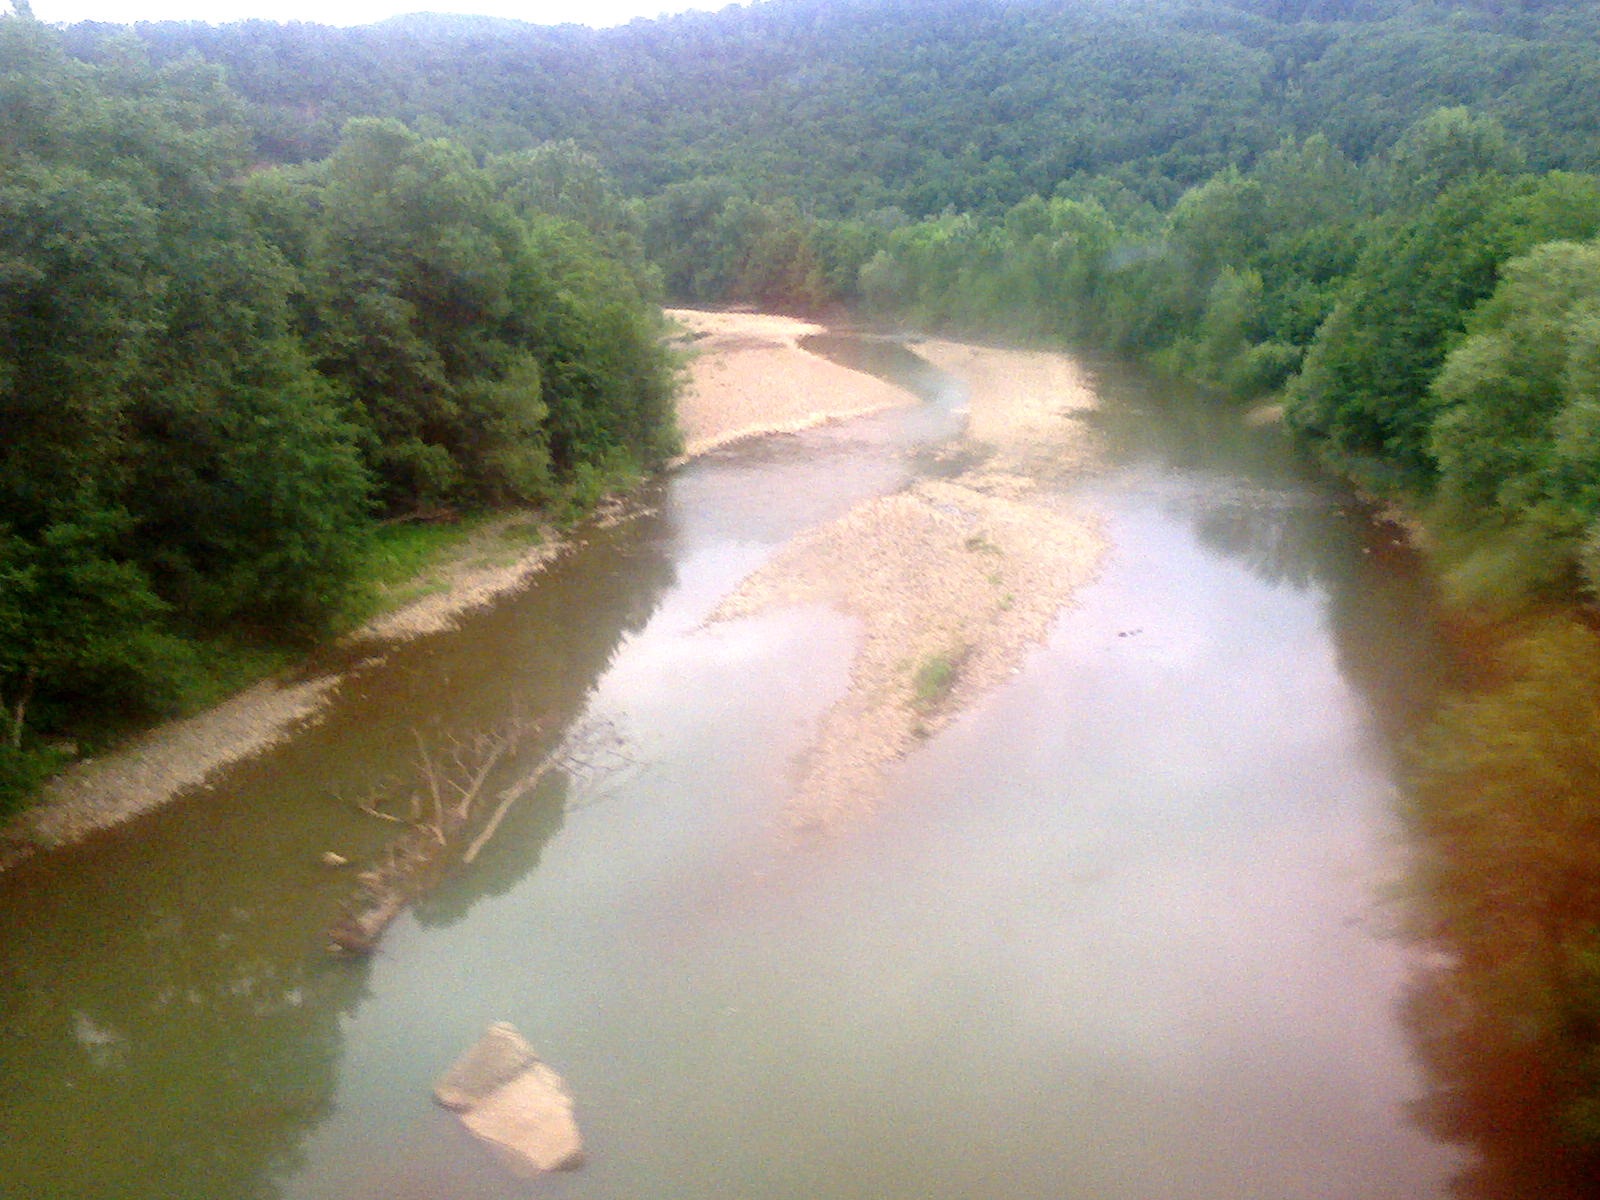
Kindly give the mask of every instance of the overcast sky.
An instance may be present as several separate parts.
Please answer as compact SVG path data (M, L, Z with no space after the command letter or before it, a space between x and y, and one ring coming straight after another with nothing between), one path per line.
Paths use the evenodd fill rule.
M219 23L257 18L281 21L309 21L334 25L367 24L393 15L420 11L483 14L519 19L541 24L577 23L600 27L623 24L637 17L650 17L692 9L716 10L727 6L731 0L32 0L33 15L47 23L68 23L89 20L131 24L138 21L175 20L202 20ZM0 0L0 12L10 8L9 0Z

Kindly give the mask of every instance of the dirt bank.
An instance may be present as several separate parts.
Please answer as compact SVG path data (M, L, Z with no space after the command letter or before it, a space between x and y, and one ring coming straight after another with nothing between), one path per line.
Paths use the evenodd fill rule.
M795 830L835 830L874 807L885 768L1011 673L1097 566L1105 545L1096 523L1075 512L1055 483L1093 465L1094 441L1077 416L1096 403L1089 381L1077 364L1062 355L996 350L931 341L916 347L924 357L967 382L971 390L968 432L952 457L973 464L952 479L923 481L903 492L864 503L840 519L801 538L749 579L712 616L726 620L776 605L819 600L833 604L861 621L862 635L847 694L826 714L800 765L800 777L787 811Z
M915 401L911 393L808 352L798 345L801 337L824 332L824 327L788 317L759 314L668 310L668 315L688 331L684 343L691 352L690 377L677 409L687 458L750 436L794 431Z
M76 763L48 784L41 803L10 821L0 832L0 871L39 849L67 844L142 814L205 782L220 769L260 754L318 719L344 676L337 671L308 680L266 680L193 717L165 723L105 755ZM410 600L400 603L340 640L351 648L372 647L374 654L395 642L449 630L467 613L525 585L566 547L552 528L529 532L530 514L509 514L476 530L452 554L406 585Z
M182 791L200 784L217 769L269 749L321 710L339 679L334 675L292 684L266 680L193 718L170 722L104 757L80 762L52 782L41 805L24 814L6 833L13 854L21 855L29 845L46 848L66 844L161 805ZM0 860L7 848L0 844Z

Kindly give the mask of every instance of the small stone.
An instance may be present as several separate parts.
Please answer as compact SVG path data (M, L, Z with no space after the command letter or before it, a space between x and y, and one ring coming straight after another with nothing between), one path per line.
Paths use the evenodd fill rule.
M344 856L332 851L325 851L320 855L320 860L323 865L330 867L340 867L348 865L349 860Z

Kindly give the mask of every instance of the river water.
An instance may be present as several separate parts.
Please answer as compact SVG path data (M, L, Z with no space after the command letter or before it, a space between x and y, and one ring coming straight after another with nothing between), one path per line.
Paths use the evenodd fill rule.
M0 1194L17 1197L230 1200L807 1198L1074 1200L1421 1200L1445 1196L1481 1151L1441 1144L1414 1118L1442 1086L1420 1067L1406 1019L1413 954L1391 936L1401 848L1392 811L1396 746L1451 672L1416 563L1339 488L1296 457L1279 430L1253 427L1107 364L1096 367L1109 468L1068 485L1103 520L1113 548L1102 572L1012 679L892 771L879 814L840 839L794 849L776 833L794 759L848 679L852 626L816 607L706 626L717 601L795 534L935 467L927 451L959 427L961 387L882 344L833 344L922 388L922 407L721 450L646 490L644 515L599 529L530 588L447 634L399 646L351 671L321 724L160 813L0 877ZM560 746L567 762L515 808L481 857L399 921L370 961L332 960L321 946L351 879L319 855L371 856L394 829L357 812L353 801L416 789L419 745L435 756L516 716L540 722L541 736L507 768L511 780ZM429 1098L434 1077L492 1020L514 1022L574 1089L591 1161L577 1174L514 1181Z

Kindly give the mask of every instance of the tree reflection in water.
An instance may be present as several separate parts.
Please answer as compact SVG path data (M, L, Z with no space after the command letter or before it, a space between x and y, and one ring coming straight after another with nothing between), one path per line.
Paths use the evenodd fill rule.
M1412 1106L1411 1119L1437 1140L1472 1150L1476 1158L1452 1183L1452 1192L1464 1200L1587 1200L1600 1194L1599 1164L1572 1154L1552 1137L1554 1103L1546 1071L1529 1047L1510 1044L1500 1023L1487 1021L1470 1001L1460 969L1441 954L1438 962L1417 969L1409 984L1401 1015L1427 1079L1428 1091Z
M650 513L611 529L584 529L585 552L559 561L529 593L478 616L449 636L400 645L350 672L320 725L214 781L207 791L63 853L41 855L0 877L0 1066L9 1092L0 1147L0 1193L22 1197L180 1197L272 1200L300 1171L310 1137L331 1116L346 1052L346 1027L368 1000L372 963L328 956L324 933L351 889L351 872L322 866L321 852L335 848L358 864L377 852L396 828L358 813L352 800L387 792L403 795L425 786L415 775L416 733L433 745L503 727L508 714L537 714L546 738L503 768L507 783L560 739L624 637L645 624L675 577L664 518ZM416 913L424 923L453 924L481 897L505 890L534 867L564 819L566 780L555 772L514 810L479 860Z
M1201 543L1238 562L1269 585L1318 590L1327 596L1329 620L1343 675L1361 692L1392 774L1399 778L1410 747L1445 696L1484 677L1485 647L1442 614L1426 566L1396 528L1301 456L1281 430L1253 428L1205 398L1112 364L1100 364L1097 383L1106 403L1094 418L1114 447L1114 459L1134 469L1147 464L1146 485L1162 489L1168 512L1189 519ZM1460 948L1445 943L1425 948L1403 1000L1401 1019L1425 1073L1427 1091L1411 1108L1413 1122L1439 1141L1471 1151L1474 1159L1452 1183L1452 1192L1468 1200L1585 1200L1600 1195L1600 1162L1572 1153L1555 1139L1555 1101L1546 1069L1530 1047L1510 1041L1503 1021L1489 1021L1468 997L1483 992L1466 975Z

